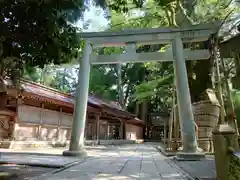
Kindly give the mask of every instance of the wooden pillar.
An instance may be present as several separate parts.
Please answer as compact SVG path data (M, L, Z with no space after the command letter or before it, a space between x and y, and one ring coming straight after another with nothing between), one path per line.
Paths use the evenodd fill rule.
M96 134L95 136L96 140L99 140L99 133L100 123L99 125L100 121L100 115L96 115L96 132L95 130Z
M213 139L214 149L215 161L217 176L217 180L229 180L229 173L230 159L232 155L229 150L232 149L234 150L232 151L238 151L239 149L237 137L235 129L230 126L231 125L225 124L219 124L213 131Z
M122 134L121 139L124 139L124 128L125 120L123 120L121 124L121 126Z
M3 84L1 84L1 80L0 78L0 105L0 109L4 109L6 105L8 100L8 96L4 94L1 94L2 91L3 93L3 89L2 88L4 87L1 87L2 86L6 86Z
M180 132L180 126L179 117L178 110L178 106L176 105L174 109L175 109L174 112L174 117L176 125L175 129L176 137L176 143L177 141L176 145L176 149L178 149L179 145L178 141L181 139Z
M126 137L126 121L123 121L123 138L125 141Z
M177 125L176 112L175 107L177 106L173 105L173 128L174 126L173 131L174 142L172 146L172 150L175 151L177 150L177 146L178 136L178 131L177 127L178 129Z
M111 123L109 123L109 124L108 128L109 126L108 131L108 139L113 139L113 131L114 127L112 126L115 126Z
M226 66L224 59L220 56L222 55L219 54L222 66L222 67L224 70L224 76L225 86L227 91L228 103L229 108L231 117L232 118L230 123L234 125L237 134L239 137L239 133L237 121L235 113L235 108L233 102L234 102L232 98L232 94L229 86L229 81L228 81L229 79L225 77L228 77L228 75L226 71L225 72ZM218 48L218 51L220 54L219 50ZM227 112L229 113L228 110ZM228 66L227 68L229 68Z
M169 142L168 146L171 150L172 148L172 140L173 126L173 111L171 117L170 115L169 124L169 136L168 137L169 141L167 142Z
M164 144L166 148L167 142L167 120L165 120L164 123Z
M96 126L94 122L94 120L91 124L91 134L92 138L91 136L92 140L95 140L96 132Z
M38 127L38 140L41 140L41 132L43 117L44 109L44 105L42 102L41 106L40 119L40 123Z
M219 121L220 119L220 123L218 124L223 124L225 121L225 116L226 114L224 106L223 92L221 82L220 67L219 60L217 52L218 52L218 47L216 45L214 40L212 38L213 48L213 55L212 57L215 62L215 67L214 65L216 72L216 87L218 99L221 106L220 116Z
M136 102L135 109L135 113L138 117L139 115L139 104L140 103Z
M60 108L58 121L57 134L57 141L61 141L60 132L61 123L62 115L62 108Z
M107 120L107 126L106 124L107 128L106 139L109 139L109 133L110 127L109 126L109 122Z
M124 136L123 124L124 126L124 120L120 120L119 134L120 139L124 139L123 134Z

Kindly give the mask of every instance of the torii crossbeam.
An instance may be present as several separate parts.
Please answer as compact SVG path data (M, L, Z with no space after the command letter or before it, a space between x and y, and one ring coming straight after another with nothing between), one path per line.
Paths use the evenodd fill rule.
M181 29L171 28L141 29L126 30L118 32L102 32L82 33L78 34L85 40L85 46L83 52L83 57L80 62L80 69L78 79L77 94L75 108L75 114L72 129L71 139L69 151L66 151L62 154L69 155L82 155L84 143L84 132L86 120L86 116L88 93L90 68L91 64L106 64L129 63L155 61L173 61L176 81L177 99L179 110L183 148L183 152L196 153L197 149L196 133L195 131L194 120L191 103L185 60L194 60L209 59L210 54L208 49L196 50L192 51L189 49L183 49L183 43L190 42L200 42L208 40L210 36L216 33L220 23L210 24L212 25L199 25ZM172 44L172 51L164 52L140 53L136 53L136 45L146 45L148 44ZM108 47L111 46L126 46L126 54L102 55L96 55L92 53L92 49L96 47Z

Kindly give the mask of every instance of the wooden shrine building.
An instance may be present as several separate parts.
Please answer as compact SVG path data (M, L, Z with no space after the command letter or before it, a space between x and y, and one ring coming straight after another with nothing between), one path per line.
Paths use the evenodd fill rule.
M24 80L20 80L18 87L12 85L11 81L5 80L3 81L7 92L1 92L0 111L0 133L1 147L8 147L13 148L18 145L27 144L39 144L37 143L47 144L55 142L59 142L65 144L69 141L71 135L75 98L70 94L66 94L51 88L46 87L41 85ZM104 101L98 98L93 95L89 95L88 99L87 116L87 120L85 128L85 140L101 140L117 139L136 140L143 139L143 133L145 125L144 121L138 119L135 115L123 110L117 103Z

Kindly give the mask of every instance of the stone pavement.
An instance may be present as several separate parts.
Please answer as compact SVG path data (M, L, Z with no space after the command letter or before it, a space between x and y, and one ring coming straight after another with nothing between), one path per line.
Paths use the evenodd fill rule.
M70 157L62 156L62 152L68 149L69 148L52 148L38 149L34 148L30 149L31 148L27 149L0 149L0 164L12 164L25 165L41 167L56 168L61 168L75 163L76 162L80 162L86 160L83 158ZM96 155L99 151L104 151L109 147L103 146L89 146L85 148L89 153L90 155L93 151Z
M11 164L26 165L42 167L57 168L59 168L67 166L76 162L83 161L85 160L82 157L81 159L74 157L68 157L52 155L43 155L25 154L6 154L2 153L1 156L0 160L0 164Z
M0 179L3 180L7 179L8 180L29 180L33 178L35 178L42 175L43 174L50 173L54 171L54 168L47 168L31 166L20 165L12 164L5 164L0 166Z
M174 159L169 158L167 161L171 161L175 164L180 168L194 179L197 180L216 180L216 171L214 155L207 155L205 159L203 159L200 161L178 161ZM160 149L157 147L162 146L162 147L164 146L160 144L162 143L153 143L151 142L147 144L150 144L158 149ZM164 155L170 156L174 153L166 153L165 151Z
M48 147L50 148L28 148L10 149L0 149L1 154L23 154L40 155L62 155L62 152L69 149L67 148L69 147L56 147L52 148ZM108 148L108 146L100 145L96 145L98 146L85 146L85 149L88 150L103 150Z
M174 160L174 163L179 167L185 172L195 179L204 180L216 180L216 170L215 165L214 156L207 156L206 159L199 161L178 161Z
M133 145L115 146L109 147L104 150L92 150L88 151L90 158L83 162L69 168L59 171L52 173L48 173L36 179L40 180L75 180L79 179L84 180L184 180L191 179L188 175L181 171L175 164L170 161L156 150L153 146L145 144L131 144Z

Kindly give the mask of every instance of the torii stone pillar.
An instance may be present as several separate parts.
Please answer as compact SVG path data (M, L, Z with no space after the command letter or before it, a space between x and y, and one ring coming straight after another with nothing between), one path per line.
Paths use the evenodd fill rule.
M87 42L89 41L85 41L85 45L83 55L83 57L80 62L80 68L78 76L78 82L76 94L76 100L74 113L74 117L72 126L72 130L70 144L69 150L63 152L63 155L70 156L85 156L86 154L85 150L84 149L84 138L86 119L87 106L88 98L89 80L90 70L90 55L92 50L91 45Z
M181 132L183 148L183 152L186 153L196 153L197 151L197 143L195 129L194 118L193 114L192 109L190 94L188 82L187 72L185 63L183 47L183 43L180 34L174 38L172 42L172 46L174 61L174 67L176 82L177 99L179 111L180 122L181 128Z

